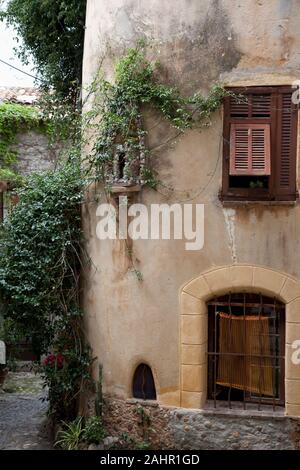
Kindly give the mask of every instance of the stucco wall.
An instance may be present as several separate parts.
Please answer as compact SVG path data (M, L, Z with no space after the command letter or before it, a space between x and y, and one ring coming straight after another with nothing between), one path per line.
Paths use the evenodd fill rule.
M159 178L168 186L174 187L175 191L163 190L164 195L145 188L136 197L135 202L150 203L192 202L205 204L205 242L202 251L185 251L185 241L135 241L132 246L137 268L143 273L143 282L139 281L132 272L125 241L99 241L96 237L96 205L91 201L83 210L85 231L88 239L87 247L93 262L90 272L86 273L84 303L88 335L95 354L103 365L104 391L123 398L130 396L132 375L136 365L142 361L150 364L153 370L160 402L169 405L178 405L180 381L179 318L179 294L183 285L200 274L215 267L242 263L274 269L300 280L300 252L299 248L300 212L298 203L291 206L248 205L224 207L217 196L221 187L222 155L222 108L212 117L212 127L201 131L191 131L152 152L152 161ZM88 0L84 63L84 83L88 85L101 62L107 78L113 78L113 66L118 57L141 36L149 39L148 56L162 61L163 69L162 79L180 86L183 93L200 90L205 92L215 80L228 84L291 84L295 78L299 78L300 10L298 0L177 0L171 1L151 0L147 2L132 0ZM170 138L173 132L167 123L162 122L149 133L148 144L151 150ZM144 117L150 129L160 117L148 114Z

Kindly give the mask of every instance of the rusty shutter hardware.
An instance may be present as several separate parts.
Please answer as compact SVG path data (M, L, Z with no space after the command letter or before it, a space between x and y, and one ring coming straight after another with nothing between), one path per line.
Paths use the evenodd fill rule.
M270 175L271 166L270 159L270 128L269 124L231 124L230 151L230 175Z

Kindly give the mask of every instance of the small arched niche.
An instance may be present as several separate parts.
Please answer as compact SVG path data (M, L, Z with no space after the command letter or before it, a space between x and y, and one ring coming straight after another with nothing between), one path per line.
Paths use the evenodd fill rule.
M156 391L155 384L152 372L150 367L146 364L142 363L136 369L133 378L132 389L133 397L135 398L147 400L156 400Z

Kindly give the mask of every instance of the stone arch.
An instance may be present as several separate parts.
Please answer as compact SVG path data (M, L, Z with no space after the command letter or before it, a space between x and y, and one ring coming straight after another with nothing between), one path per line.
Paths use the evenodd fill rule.
M180 406L187 408L203 409L206 399L207 377L207 340L208 332L206 303L210 298L230 292L253 292L276 297L286 305L286 340L285 353L286 357L285 374L285 388L286 414L292 416L300 416L300 365L293 364L292 359L293 350L292 346L293 342L300 339L300 281L285 273L264 267L252 265L233 265L220 267L204 272L198 277L190 281L181 289L180 298L180 345L181 349L180 356Z

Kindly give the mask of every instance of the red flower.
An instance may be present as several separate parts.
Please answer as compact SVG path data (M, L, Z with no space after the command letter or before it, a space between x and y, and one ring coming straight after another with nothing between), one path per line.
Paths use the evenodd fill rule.
M63 367L64 358L62 354L60 353L58 353L56 357L57 368L59 368L59 369Z
M50 354L44 359L43 364L46 366L54 367L56 363L56 365L58 369L61 369L63 367L64 359L63 355L60 353L56 354L58 355Z

